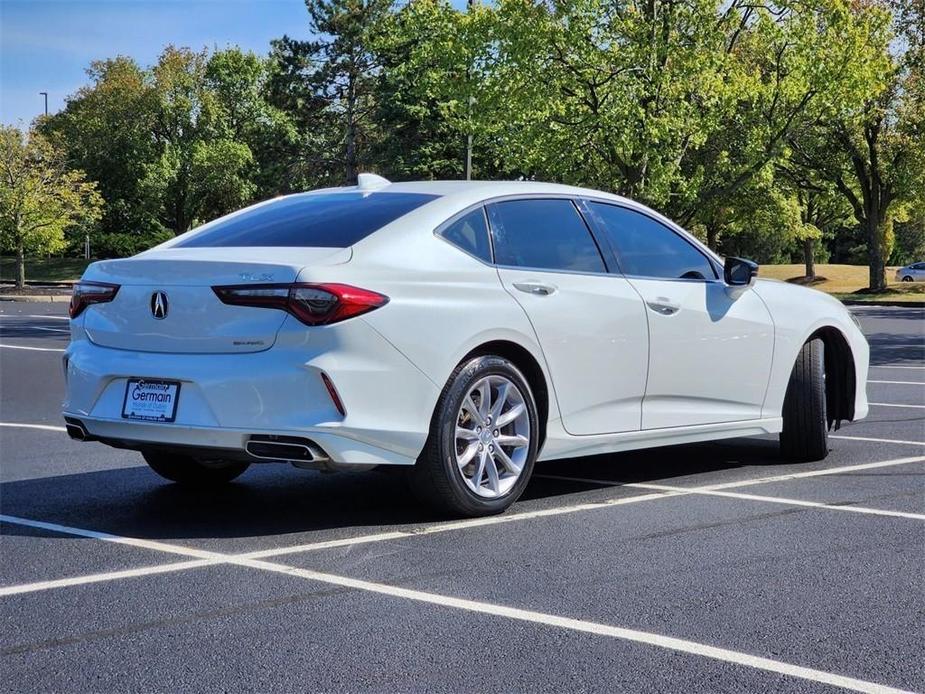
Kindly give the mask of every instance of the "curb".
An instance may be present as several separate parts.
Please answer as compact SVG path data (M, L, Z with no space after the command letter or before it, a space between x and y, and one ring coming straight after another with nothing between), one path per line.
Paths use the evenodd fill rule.
M53 302L64 303L70 301L70 295L22 295L0 294L0 302L7 302L42 303L48 303Z
M885 307L925 308L925 301L874 301L852 300L845 299L841 302L848 306L862 306Z

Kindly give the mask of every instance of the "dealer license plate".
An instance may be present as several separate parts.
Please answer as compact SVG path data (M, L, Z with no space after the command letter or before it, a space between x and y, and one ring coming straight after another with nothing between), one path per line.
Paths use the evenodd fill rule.
M130 378L127 382L122 413L122 417L126 419L161 422L174 422L176 415L181 382L135 378Z

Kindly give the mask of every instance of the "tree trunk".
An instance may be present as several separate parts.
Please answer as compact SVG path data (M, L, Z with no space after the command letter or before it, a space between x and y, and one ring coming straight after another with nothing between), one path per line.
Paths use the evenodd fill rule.
M709 248L715 252L717 251L718 237L718 229L712 225L707 227L707 244Z
M356 147L356 138L357 134L356 119L356 92L355 79L352 75L348 86L347 101L347 126L345 148L345 185L356 185L358 174L358 165Z
M810 238L806 238L803 242L803 248L805 268L805 276L807 280L812 281L816 280L814 261L814 239Z
M25 278L24 255L24 246L21 241L17 246L17 264L16 289L21 290L25 288Z
M884 291L886 287L884 260L882 256L881 233L881 225L878 220L879 214L870 214L867 219L867 243L869 259L869 289L875 292Z

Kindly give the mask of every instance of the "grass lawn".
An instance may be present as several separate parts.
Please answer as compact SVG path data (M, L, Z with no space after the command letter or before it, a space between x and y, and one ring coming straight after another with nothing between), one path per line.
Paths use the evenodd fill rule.
M925 301L925 283L899 283L894 280L896 267L887 267L886 272L888 289L885 293L869 294L862 292L868 285L868 266L828 264L816 264L816 281L806 285L831 294L840 299L847 299L869 301ZM804 284L805 265L800 264L788 264L784 265L760 265L759 276Z
M79 279L90 261L82 259L66 258L51 258L47 259L26 259L25 264L26 281L41 282L65 282ZM0 280L7 282L14 282L16 275L16 258L4 256L0 258Z

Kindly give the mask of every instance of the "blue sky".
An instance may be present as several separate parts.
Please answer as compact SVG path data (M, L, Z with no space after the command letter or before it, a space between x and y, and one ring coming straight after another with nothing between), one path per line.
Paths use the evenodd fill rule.
M91 61L121 54L133 57L142 65L153 64L164 45L170 43L197 49L235 44L262 54L268 50L270 40L285 34L300 38L308 38L307 13L301 0L0 0L0 123L26 125L44 109L41 91L49 92L49 112L63 108L65 97L86 82L85 69Z

